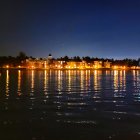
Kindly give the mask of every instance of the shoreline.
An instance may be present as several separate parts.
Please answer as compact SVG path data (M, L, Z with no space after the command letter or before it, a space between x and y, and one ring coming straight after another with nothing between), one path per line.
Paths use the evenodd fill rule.
M55 68L45 68L47 69L43 68L19 68L12 67L8 68L0 68L0 70L140 70L140 68L124 68L126 69L120 68L115 69L113 68L85 68L81 69L77 68L59 68L61 69Z

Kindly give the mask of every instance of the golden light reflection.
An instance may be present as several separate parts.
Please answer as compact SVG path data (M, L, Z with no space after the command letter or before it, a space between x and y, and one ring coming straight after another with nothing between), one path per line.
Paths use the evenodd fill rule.
M81 80L79 81L81 81L80 86L81 84L81 89L84 89L84 85L85 87L84 82L84 70L79 71L81 72L81 78L80 76Z
M136 71L134 70L132 70L133 76L133 80L135 80L136 76Z
M47 71L45 69L44 74L44 92L48 91L47 90Z
M6 96L9 96L9 70L6 70Z
M119 83L118 78L118 70L114 70L114 76L113 74L114 78L114 89L116 93L118 90L118 81Z
M90 70L86 70L86 78L85 76L86 80L86 90L89 90L90 82Z
M133 75L133 79L134 83L133 81L134 86L138 87L136 86L138 86L138 82L136 81L140 81L139 77L138 74L139 76L139 71L135 70L132 71Z
M124 86L126 90L126 71L124 69L123 74L123 88Z
M18 96L22 95L21 94L21 72L22 71L18 70L18 88L17 86L18 90L17 88Z
M98 90L98 70L94 70L94 89L97 90Z
M32 70L31 73L31 93L35 92L34 91L34 70Z
M105 71L106 75L110 75L110 71L108 70Z
M60 70L58 70L58 75L57 79L58 83L58 91L61 91L62 83L62 76L61 78L62 74L62 71Z
M121 70L119 74L120 74L119 77L119 79L120 77L119 82L120 80L119 85L121 91L125 91L126 89L126 71L125 70Z
M136 86L136 82L134 81L137 81L136 75L136 71L134 70L132 71L133 75L133 77L134 83L133 81L134 86Z
M68 89L70 92L71 88L71 72L73 71L69 70L68 71Z

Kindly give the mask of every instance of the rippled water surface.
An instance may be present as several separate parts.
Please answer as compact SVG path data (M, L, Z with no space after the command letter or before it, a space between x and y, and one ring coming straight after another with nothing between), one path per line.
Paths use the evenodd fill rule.
M0 139L7 140L21 140L25 139L34 140L94 140L115 139L113 140L122 139L140 139L140 71L135 71L115 70L113 71L107 70L39 70L0 70Z

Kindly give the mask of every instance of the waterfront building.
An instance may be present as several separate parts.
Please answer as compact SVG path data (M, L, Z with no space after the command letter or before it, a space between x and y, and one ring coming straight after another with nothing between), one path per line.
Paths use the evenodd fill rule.
M94 67L95 69L102 68L102 61L94 61Z
M104 63L104 68L111 68L111 62L107 61L105 62Z
M66 61L58 60L53 60L53 68L60 69L65 68L66 64Z
M80 62L70 61L68 62L67 63L66 68L72 69L76 69L80 67Z

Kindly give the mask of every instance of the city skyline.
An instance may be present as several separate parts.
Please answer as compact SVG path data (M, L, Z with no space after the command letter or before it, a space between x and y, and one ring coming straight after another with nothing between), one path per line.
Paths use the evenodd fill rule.
M17 56L18 52L21 51L25 52L28 56L41 57L46 57L50 53L57 58L66 55L70 57L77 56L83 57L84 56L110 58L119 59L128 58L132 58L136 59L139 58L140 47L140 26L139 28L140 20L140 2L137 0L122 0L124 1L119 0L115 1L109 0L106 1L102 0L76 0L78 1L70 0L65 1L63 0L32 1L34 0L26 1L18 1L14 0L12 1L8 0L2 2L1 7L1 12L0 16L1 20L0 27L1 32L0 35L1 40L0 43L0 56L9 56L7 55Z

